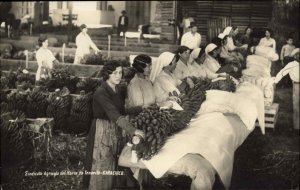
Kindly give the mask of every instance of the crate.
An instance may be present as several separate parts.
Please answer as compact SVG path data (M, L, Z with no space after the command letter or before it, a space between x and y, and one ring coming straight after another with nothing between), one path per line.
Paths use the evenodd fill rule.
M34 140L33 139L34 149L34 159L40 158L44 157L47 160L52 157L50 151L49 151L51 136L52 138L52 132L54 120L53 118L40 118L34 119L26 118L26 122L30 128L31 131L36 134Z
M272 128L274 132L278 116L279 105L278 103L274 103L270 106L265 106L265 127L268 128ZM257 120L255 126L258 127L259 127L258 121Z

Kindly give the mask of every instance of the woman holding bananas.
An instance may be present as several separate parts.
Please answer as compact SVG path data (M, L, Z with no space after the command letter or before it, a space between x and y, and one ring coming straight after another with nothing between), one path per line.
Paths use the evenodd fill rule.
M90 172L117 171L117 157L124 145L124 141L122 135L122 129L128 134L132 136L134 135L145 136L144 132L134 127L129 121L125 119L125 98L126 92L119 87L122 76L122 67L118 61L111 61L104 65L103 69L100 71L103 78L103 82L93 95L93 117L94 117L88 138L86 158L85 167L85 171ZM83 180L83 185L92 189L113 189L113 184L116 184L115 176L111 175L91 175L94 173L85 173ZM128 113L142 112L142 107L135 107L135 108L128 110Z

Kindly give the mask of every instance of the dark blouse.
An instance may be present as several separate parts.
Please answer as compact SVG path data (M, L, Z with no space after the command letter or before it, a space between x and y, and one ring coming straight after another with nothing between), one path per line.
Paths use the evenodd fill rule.
M115 122L117 121L119 117L124 115L127 113L138 113L142 111L142 107L136 107L129 110L125 110L125 100L127 92L125 87L121 85L117 85L116 88L116 92L113 91L111 87L106 83L108 82L103 82L100 87L96 90L93 96L93 101L92 105L93 111L93 117L98 119L102 119L109 120Z

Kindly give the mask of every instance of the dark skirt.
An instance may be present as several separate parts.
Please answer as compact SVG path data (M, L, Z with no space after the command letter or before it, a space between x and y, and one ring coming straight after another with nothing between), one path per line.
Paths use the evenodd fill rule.
M84 173L87 171L90 172L117 171L117 160L120 153L124 145L124 141L122 135L122 130L113 122L106 120L94 119L89 133L87 145L86 159L85 164L85 169ZM94 190L99 189L107 190L111 190L118 176L97 174L95 175L88 175L84 174L83 180L83 186L90 189Z

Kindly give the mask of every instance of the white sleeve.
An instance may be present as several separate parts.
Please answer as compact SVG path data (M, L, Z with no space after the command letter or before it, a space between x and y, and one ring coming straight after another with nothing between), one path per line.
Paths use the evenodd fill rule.
M53 61L57 60L56 59L52 52L49 50L49 54L51 62L50 68L52 69L53 67L53 63L54 65Z
M95 51L99 50L98 49L97 47L91 39L90 36L88 36L90 47Z
M40 52L38 50L36 54L36 58L38 65L38 66L42 66L42 57Z
M273 41L273 48L276 52L276 42L274 38Z
M258 45L259 46L263 45L263 38L261 38Z
M181 41L181 46L186 45L186 35L183 35Z
M278 72L275 78L275 83L278 83L283 77L289 73L291 69L297 66L299 66L297 62L291 62L289 63L282 69Z
M77 49L80 43L79 36L80 35L77 35L76 38L76 43Z
M199 43L197 47L200 47L201 43L201 35L199 33Z

